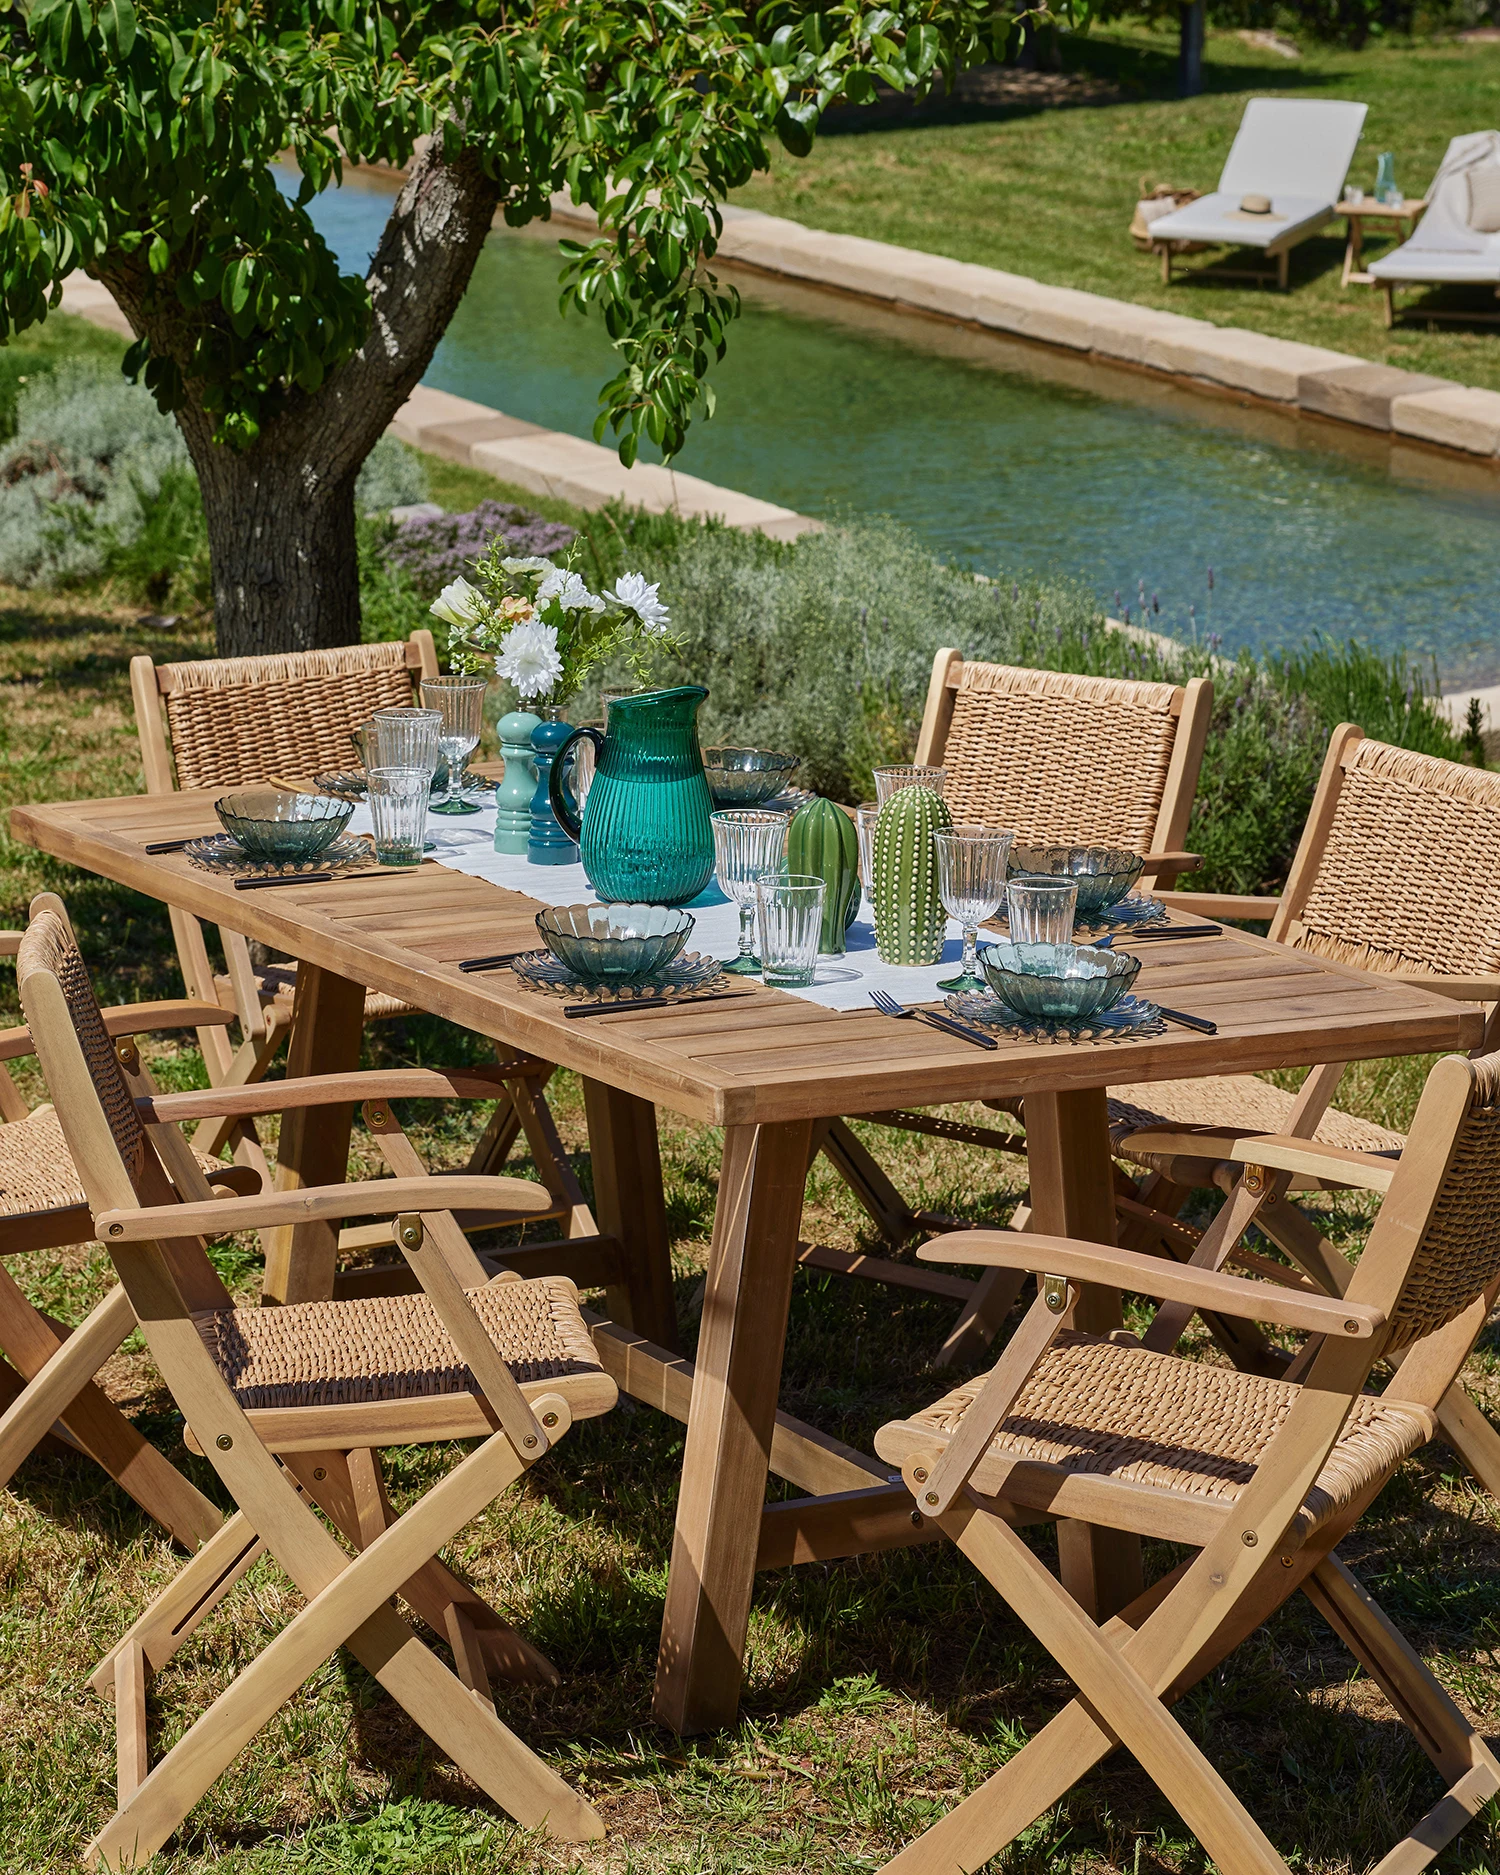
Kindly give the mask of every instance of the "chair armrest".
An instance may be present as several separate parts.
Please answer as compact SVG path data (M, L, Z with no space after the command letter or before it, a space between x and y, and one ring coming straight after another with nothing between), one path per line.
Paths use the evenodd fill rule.
M1280 898L1245 895L1189 892L1181 893L1162 889L1153 895L1170 908L1196 913L1208 919L1270 920L1280 907Z
M1253 1164L1280 1171L1305 1174L1362 1189L1385 1193L1393 1181L1399 1160L1288 1135L1204 1133L1150 1129L1129 1134L1131 1153L1223 1160L1242 1165Z
M1440 976L1417 972L1387 973L1396 981L1456 1000L1472 1002L1500 1002L1500 976Z
M135 1104L145 1120L183 1122L213 1117L250 1117L298 1108L360 1103L372 1099L423 1098L496 1098L505 1080L532 1072L540 1065L528 1060L518 1063L443 1071L420 1069L373 1070L141 1096Z
M1183 851L1148 852L1144 857L1143 870L1148 873L1165 872L1183 872L1197 869L1202 863L1202 855Z
M212 1201L103 1212L96 1217L99 1239L110 1244L206 1235L360 1217L456 1210L509 1210L525 1216L553 1212L555 1201L545 1187L530 1181L490 1175L439 1175L385 1179L216 1199Z
M1386 1322L1382 1311L1342 1299L1310 1294L1123 1249L1033 1233L979 1231L951 1234L920 1247L918 1257L925 1261L977 1264L1062 1276L1071 1283L1089 1282L1182 1302L1194 1308L1344 1338L1371 1339Z
M235 1013L218 1005L193 1001L172 1000L128 1004L101 1011L107 1032L112 1038L160 1030L230 1026L239 1019ZM0 1032L0 1061L17 1059L35 1053L29 1028L22 1026Z
M205 1177L211 1186L222 1187L226 1195L231 1194L242 1196L256 1195L264 1188L260 1173L251 1166L224 1163L205 1171Z
M0 932L0 956L7 957L13 957L17 955L24 933L20 931L5 930Z

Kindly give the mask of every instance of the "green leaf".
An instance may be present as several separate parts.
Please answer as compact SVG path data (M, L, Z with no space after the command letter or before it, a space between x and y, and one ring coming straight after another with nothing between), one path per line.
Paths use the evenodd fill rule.
M171 258L170 249L165 238L159 233L153 237L148 250L148 264L151 272L159 276L167 271Z

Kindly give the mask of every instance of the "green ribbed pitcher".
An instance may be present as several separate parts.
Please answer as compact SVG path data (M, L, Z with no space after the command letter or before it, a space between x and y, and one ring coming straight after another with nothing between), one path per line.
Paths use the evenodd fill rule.
M605 733L586 727L575 731L558 751L551 770L551 805L566 833L579 842L585 875L602 901L682 905L699 895L714 873L711 805L695 720L708 691L696 684L614 698L609 701ZM560 785L569 752L584 737L594 741L598 757L580 823Z

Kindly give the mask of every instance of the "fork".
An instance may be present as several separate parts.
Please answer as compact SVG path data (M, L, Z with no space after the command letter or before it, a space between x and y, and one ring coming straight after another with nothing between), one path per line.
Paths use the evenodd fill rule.
M981 1048L992 1051L999 1049L997 1041L945 1015L922 1009L908 1009L882 989L871 989L870 997L880 1011L895 1018L924 1020L929 1024Z

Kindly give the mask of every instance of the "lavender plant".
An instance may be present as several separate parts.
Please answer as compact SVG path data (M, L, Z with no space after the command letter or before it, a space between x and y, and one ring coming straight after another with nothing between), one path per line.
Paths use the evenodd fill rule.
M567 550L576 537L576 530L566 523L549 521L524 507L488 499L469 511L427 519L411 519L400 525L385 551L385 559L418 585L442 587L469 575L494 540L502 541L511 555L522 557L552 557Z

